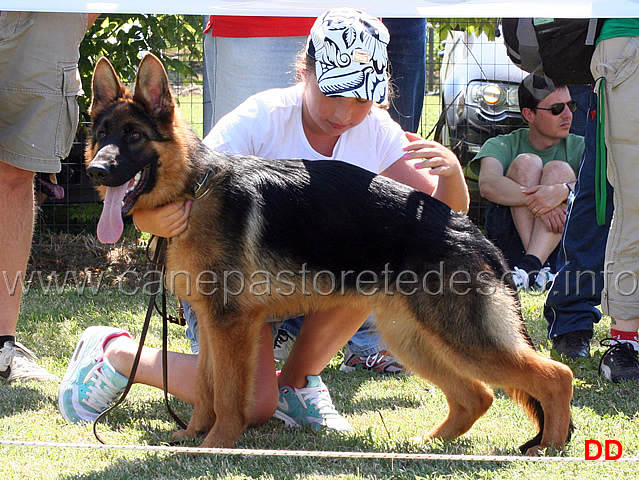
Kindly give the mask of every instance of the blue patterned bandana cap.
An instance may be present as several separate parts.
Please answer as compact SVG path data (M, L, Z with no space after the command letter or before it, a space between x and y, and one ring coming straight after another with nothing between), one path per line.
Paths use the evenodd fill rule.
M387 102L387 69L388 61L387 46L390 40L390 34L380 20L360 10L349 8L335 8L327 11L316 20L311 30L307 44L307 54L316 60L315 69L320 90L325 96L338 97L353 97L366 99L382 105Z

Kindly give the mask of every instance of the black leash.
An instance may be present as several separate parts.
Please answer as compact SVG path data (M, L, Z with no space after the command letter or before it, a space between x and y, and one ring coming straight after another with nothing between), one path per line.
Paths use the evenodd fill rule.
M147 247L146 256L155 267L155 271L159 278L157 278L158 288L162 296L162 309L158 309L156 301L158 290L154 290L150 296L145 319L140 337L138 350L135 357L126 387L117 402L99 415L94 422L93 429L94 435L100 443L106 444L97 433L97 425L99 421L123 402L129 392L136 374L154 308L159 313L163 320L163 342L162 355L163 377L163 389L166 407L172 417L181 428L186 429L188 425L179 418L170 405L168 397L168 321L185 326L182 307L180 304L180 317L175 317L167 314L166 303L165 274L165 258L167 239L162 237L152 236ZM209 193L216 178L208 169L196 182L194 193L195 199L200 199ZM155 240L155 251L151 257L150 251Z
M168 322L184 325L184 319L167 315L166 302L166 291L164 283L165 273L165 257L167 240L165 238L153 236L149 242L146 254L155 269L156 279L158 287L151 292L146 314L139 341L139 345L133 363L126 387L118 400L95 419L93 426L93 432L97 440L102 444L106 444L97 432L97 426L100 420L121 404L127 396L133 384L148 331L153 311L157 311L163 319L163 346L162 357L164 392L165 403L169 412L178 425L182 428L186 428L186 424L174 412L170 405L168 395ZM159 293L162 298L162 308L158 309L156 300ZM153 254L149 254L155 242L155 248Z
M179 417L173 410L170 404L168 396L168 324L169 322L184 326L185 322L183 317L181 314L178 318L168 315L167 316L166 299L166 290L163 281L162 286L162 311L161 315L163 320L162 358L163 374L163 389L165 404L169 413L177 424L183 429L187 428L186 423L182 421ZM165 273L165 267L163 263L162 270L162 279L164 279ZM180 304L180 312L182 308Z

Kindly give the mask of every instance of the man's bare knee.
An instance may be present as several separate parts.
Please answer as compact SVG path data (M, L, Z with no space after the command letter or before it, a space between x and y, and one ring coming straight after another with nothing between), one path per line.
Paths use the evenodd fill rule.
M569 163L564 161L558 161L554 160L549 162L545 165L544 165L540 184L552 185L562 183L570 183L575 182L576 178L573 170Z
M538 155L530 153L524 153L517 156L513 161L508 170L507 177L523 185L538 185L544 168L543 162Z

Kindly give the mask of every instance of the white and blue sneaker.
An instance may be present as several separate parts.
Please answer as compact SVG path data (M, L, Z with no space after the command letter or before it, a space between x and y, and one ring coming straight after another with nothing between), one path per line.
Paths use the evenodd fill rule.
M70 423L92 422L118 398L128 383L128 378L118 373L104 356L104 347L109 340L121 336L131 337L125 330L112 327L100 326L86 328L78 342L65 374L61 382L58 395L58 405L61 415Z
M323 427L344 432L351 432L354 428L336 411L327 388L319 376L307 376L307 385L303 388L296 388L286 385L280 387L278 405L273 417L284 421L287 427L302 427L309 425L313 430L320 431Z

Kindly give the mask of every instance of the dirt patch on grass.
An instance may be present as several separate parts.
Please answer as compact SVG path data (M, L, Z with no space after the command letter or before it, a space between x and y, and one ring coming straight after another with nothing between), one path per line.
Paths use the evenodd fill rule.
M49 234L36 236L33 243L27 271L27 278L32 278L34 274L46 278L56 277L62 281L81 280L89 275L95 278L101 278L109 284L119 281L130 281L152 269L152 265L148 260L146 254L146 245L140 241L110 245L101 244L94 235L84 234Z

